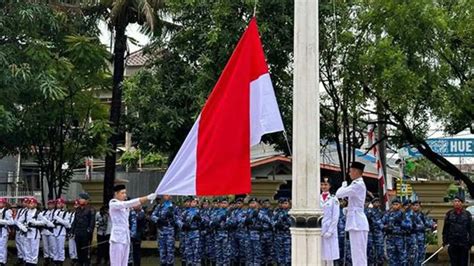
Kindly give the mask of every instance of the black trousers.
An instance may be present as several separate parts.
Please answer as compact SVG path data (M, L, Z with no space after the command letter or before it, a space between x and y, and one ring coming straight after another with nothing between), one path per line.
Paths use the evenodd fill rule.
M448 249L449 259L450 257L450 262L452 266L467 266L468 264L469 248L468 246L450 245L449 245Z
M90 264L90 247L87 246L89 246L91 241L90 236L90 234L83 234L77 235L76 233L75 237L76 247L77 248L78 262L80 266L89 266Z
M132 247L133 261L133 265L136 266L140 266L141 264L141 240L133 239L132 237L131 241Z
M99 263L103 262L106 264L110 263L109 262L109 242L110 235L97 235L97 242L100 243L97 247L97 263Z

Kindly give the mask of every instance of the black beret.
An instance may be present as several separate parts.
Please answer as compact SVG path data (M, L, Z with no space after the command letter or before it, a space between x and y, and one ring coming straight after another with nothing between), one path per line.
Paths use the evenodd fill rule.
M228 199L225 197L223 197L219 199L218 202L220 203L224 202L228 202Z
M463 197L460 195L456 195L455 194L454 199L457 199L464 203L465 200L464 197Z
M242 198L237 198L236 201L236 203L243 203L244 201L244 199Z
M412 203L411 200L406 199L406 200L403 201L403 206L406 206Z
M113 192L118 192L122 190L126 189L125 185L121 184L117 185L115 185L113 189L115 191Z
M399 198L394 198L391 202L392 204L399 203L400 205L401 202Z
M420 204L421 206L421 201L419 200L415 200L411 203L414 205L415 204Z
M350 168L353 168L358 169L362 171L364 171L365 166L366 165L360 162L354 161L356 162L352 162Z
M258 199L255 197L251 197L253 198L250 198L248 202L250 203L253 202L258 202Z
M270 203L270 200L269 199L266 199L262 200L262 203Z
M380 199L376 197L372 199L371 202L372 203L376 202L380 202Z
M289 202L289 199L285 197L280 197L282 198L279 198L278 202L280 203Z
M89 200L90 198L89 194L85 192L81 192L80 194L79 192L79 197L80 199Z

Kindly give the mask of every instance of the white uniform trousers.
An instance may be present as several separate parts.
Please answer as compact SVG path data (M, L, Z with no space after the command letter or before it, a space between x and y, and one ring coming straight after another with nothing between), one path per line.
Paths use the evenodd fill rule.
M350 230L349 233L350 245L352 261L352 265L357 266L364 266L368 265L367 262L367 247L368 235L368 231L358 231Z
M54 252L53 257L52 255L53 261L59 262L63 262L65 259L65 237L64 235L62 236L56 236L52 239L54 239L54 249L53 247Z
M7 250L8 238L8 234L3 235L3 233L0 237L0 263L6 264L7 260ZM2 229L0 229L0 230L4 230Z
M42 235L43 249L44 258L53 258L54 250L54 236L52 235Z
M70 259L77 259L78 257L77 252L75 238L74 240L73 238L68 240L68 245L69 255Z
M25 237L21 234L19 230L16 231L15 242L17 250L17 255L18 259L22 259L23 260L25 258L24 253L24 241Z
M40 239L39 237L37 238L25 238L25 244L24 246L25 250L24 259L26 263L37 264L38 260L39 249L40 243Z
M113 242L110 242L109 255L110 253L110 265L113 266L127 266L128 264L130 249L130 244L125 244Z

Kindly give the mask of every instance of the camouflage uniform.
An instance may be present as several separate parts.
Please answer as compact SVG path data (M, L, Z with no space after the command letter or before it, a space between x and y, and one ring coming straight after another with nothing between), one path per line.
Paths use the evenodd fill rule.
M261 244L262 250L262 263L267 264L271 264L273 260L273 248L274 240L272 224L272 213L270 209L266 208L262 208L259 213L259 217L262 222Z
M159 248L160 257L161 265L174 265L174 255L175 233L175 227L177 223L177 214L176 208L171 201L164 201L161 205L156 207L151 216L152 221L156 223L159 230L158 242Z
M383 228L384 226L382 222L382 212L378 209L370 208L366 208L365 213L369 223L370 230L368 236L368 247L367 251L368 263L370 265L379 265L383 264L384 260L383 247L384 249L383 236Z
M247 244L246 240L247 230L244 224L245 219L247 210L245 210L241 208L237 208L234 212L234 216L236 224L236 228L237 227L235 236L236 244L237 262L242 263L244 263L247 249Z
M400 210L389 210L383 217L384 228L386 235L387 252L388 260L388 265L398 265L402 266L407 265L407 253L405 245L405 240L404 238L408 229L410 228L410 221L406 217L404 213Z
M291 265L291 232L290 234L291 219L288 213L288 210L284 209L279 209L273 217L273 223L275 230L275 249L276 259L277 265Z
M260 232L262 228L262 223L259 217L259 213L258 209L248 209L247 216L245 220L245 224L247 227L247 252L246 265L260 265L262 256L261 244L260 240L261 240Z
M416 234L414 226L416 222L414 212L410 209L409 209L405 211L405 217L408 221L409 219L410 224L408 228L406 228L405 242L405 246L407 254L407 264L410 265L414 265L416 260L416 256L418 247L417 248Z
M339 244L340 258L341 259L337 260L338 265L344 265L348 266L352 265L352 263L350 251L350 243L347 232L345 231L346 217L344 207L343 209L341 205L338 226L338 238Z
M227 228L228 224L227 223L227 209L223 208L218 208L215 212L212 219L212 225L215 229L215 240L216 264L217 266L222 265L230 265L230 246Z
M196 265L201 263L201 256L199 243L200 239L200 230L202 219L199 212L198 208L194 207L190 207L185 210L183 214L183 231L185 235L184 251L184 255L187 265Z
M414 218L415 216L414 223L414 227L416 239L416 243L417 249L415 258L414 265L419 266L423 262L425 258L426 246L426 236L425 234L426 230L432 228L433 224L433 222L430 218L425 216L421 211L417 211L419 212L414 212Z

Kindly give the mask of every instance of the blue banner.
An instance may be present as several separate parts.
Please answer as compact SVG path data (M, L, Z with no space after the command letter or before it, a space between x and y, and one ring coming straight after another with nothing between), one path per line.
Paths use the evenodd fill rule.
M435 138L431 139L427 139L426 141L429 145L433 151L445 157L474 157L474 138ZM417 157L422 156L416 148L409 147L408 150L408 155L411 157Z

